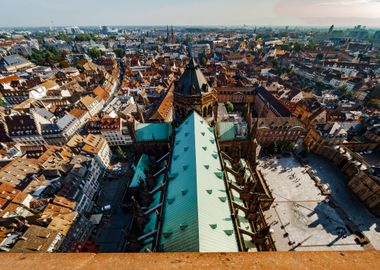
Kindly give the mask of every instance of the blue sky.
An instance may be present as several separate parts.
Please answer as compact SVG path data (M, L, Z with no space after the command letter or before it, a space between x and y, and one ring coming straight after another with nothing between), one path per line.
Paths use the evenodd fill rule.
M332 24L346 26L360 24L370 26L380 26L380 0L185 0L55 0L1 0L0 27L15 26L46 26L53 25L57 26L76 25L197 25L317 25L325 26Z

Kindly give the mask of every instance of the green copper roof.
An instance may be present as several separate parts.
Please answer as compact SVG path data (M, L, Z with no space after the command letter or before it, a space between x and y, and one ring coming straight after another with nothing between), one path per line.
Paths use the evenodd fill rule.
M237 218L239 226L239 227L244 229L248 231L252 231L252 229L249 221L245 218L245 214L241 211L237 211ZM257 251L257 249L250 236L249 236L245 234L242 235L245 247L250 251ZM234 189L231 190L232 196L232 200L239 205L245 207L244 201L240 199L240 194ZM236 180L235 176L231 173L227 171L227 176L228 180L235 184L236 184ZM246 167L247 165L245 160L241 158L239 162L242 169ZM232 169L232 166L229 160L224 160L225 166L231 169Z
M238 247L225 187L224 177L213 130L202 117L193 111L176 131L168 185L163 224L160 243L164 251L205 252L227 252L238 251Z
M246 139L247 137L247 135L239 136L237 129L239 129L238 124L234 122L218 122L217 125L218 137L219 141L228 141L240 139Z
M145 182L146 177L145 173L145 169L148 169L150 163L148 155L142 154L135 168L134 176L133 177L130 183L129 187L138 187L139 185L140 180L144 180Z
M136 126L136 140L137 142L158 141L169 141L170 136L172 131L172 127L171 124L165 123L138 123Z
M223 141L227 141L234 140L236 135L236 132L235 127L233 122L218 122L217 125L219 136L219 140Z
M148 217L149 220L147 224L145 225L144 230L144 234L147 233L151 232L155 230L157 220L157 216L156 211L154 211L150 213ZM152 204L149 207L149 209L156 207L160 202L161 192L156 192L153 196L153 200Z

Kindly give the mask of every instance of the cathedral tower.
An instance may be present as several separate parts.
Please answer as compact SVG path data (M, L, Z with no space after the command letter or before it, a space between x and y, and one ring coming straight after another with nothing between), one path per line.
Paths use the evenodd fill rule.
M175 83L174 96L174 119L176 123L181 123L184 118L192 111L196 111L211 124L217 120L217 111L218 105L216 91L214 88L210 87L205 77L201 71L198 65L192 57L190 60L186 67L186 69L179 80Z

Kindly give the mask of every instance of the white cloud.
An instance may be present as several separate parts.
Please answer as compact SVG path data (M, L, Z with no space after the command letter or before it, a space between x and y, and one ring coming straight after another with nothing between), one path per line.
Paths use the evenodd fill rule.
M380 0L337 0L333 0L331 1L318 3L317 5L322 6L337 6L341 5L346 6L358 5L367 4L380 3Z
M356 24L356 21L361 21L365 18L371 20L371 26L375 23L372 21L378 19L379 22L374 24L380 25L380 0L307 0L309 1L301 0L280 0L275 9L279 16L293 16L297 18L302 18L303 22L306 19L316 21L319 19L321 24L324 24L324 18L328 18L332 19L334 18L346 21L347 18L351 18L352 24Z

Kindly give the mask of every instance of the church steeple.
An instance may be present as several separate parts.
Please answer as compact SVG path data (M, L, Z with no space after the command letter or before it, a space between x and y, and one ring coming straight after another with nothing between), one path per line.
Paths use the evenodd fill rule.
M166 36L166 42L169 43L170 43L169 27L167 24L167 29L166 33L167 31Z
M175 83L174 94L174 107L175 113L174 117L176 122L179 123L191 112L195 110L207 120L211 123L217 119L217 104L216 91L208 83L199 66L193 58L190 58L185 70L180 79Z
M173 43L171 44L175 43L175 39L174 34L173 26L171 26L171 42L169 43Z

